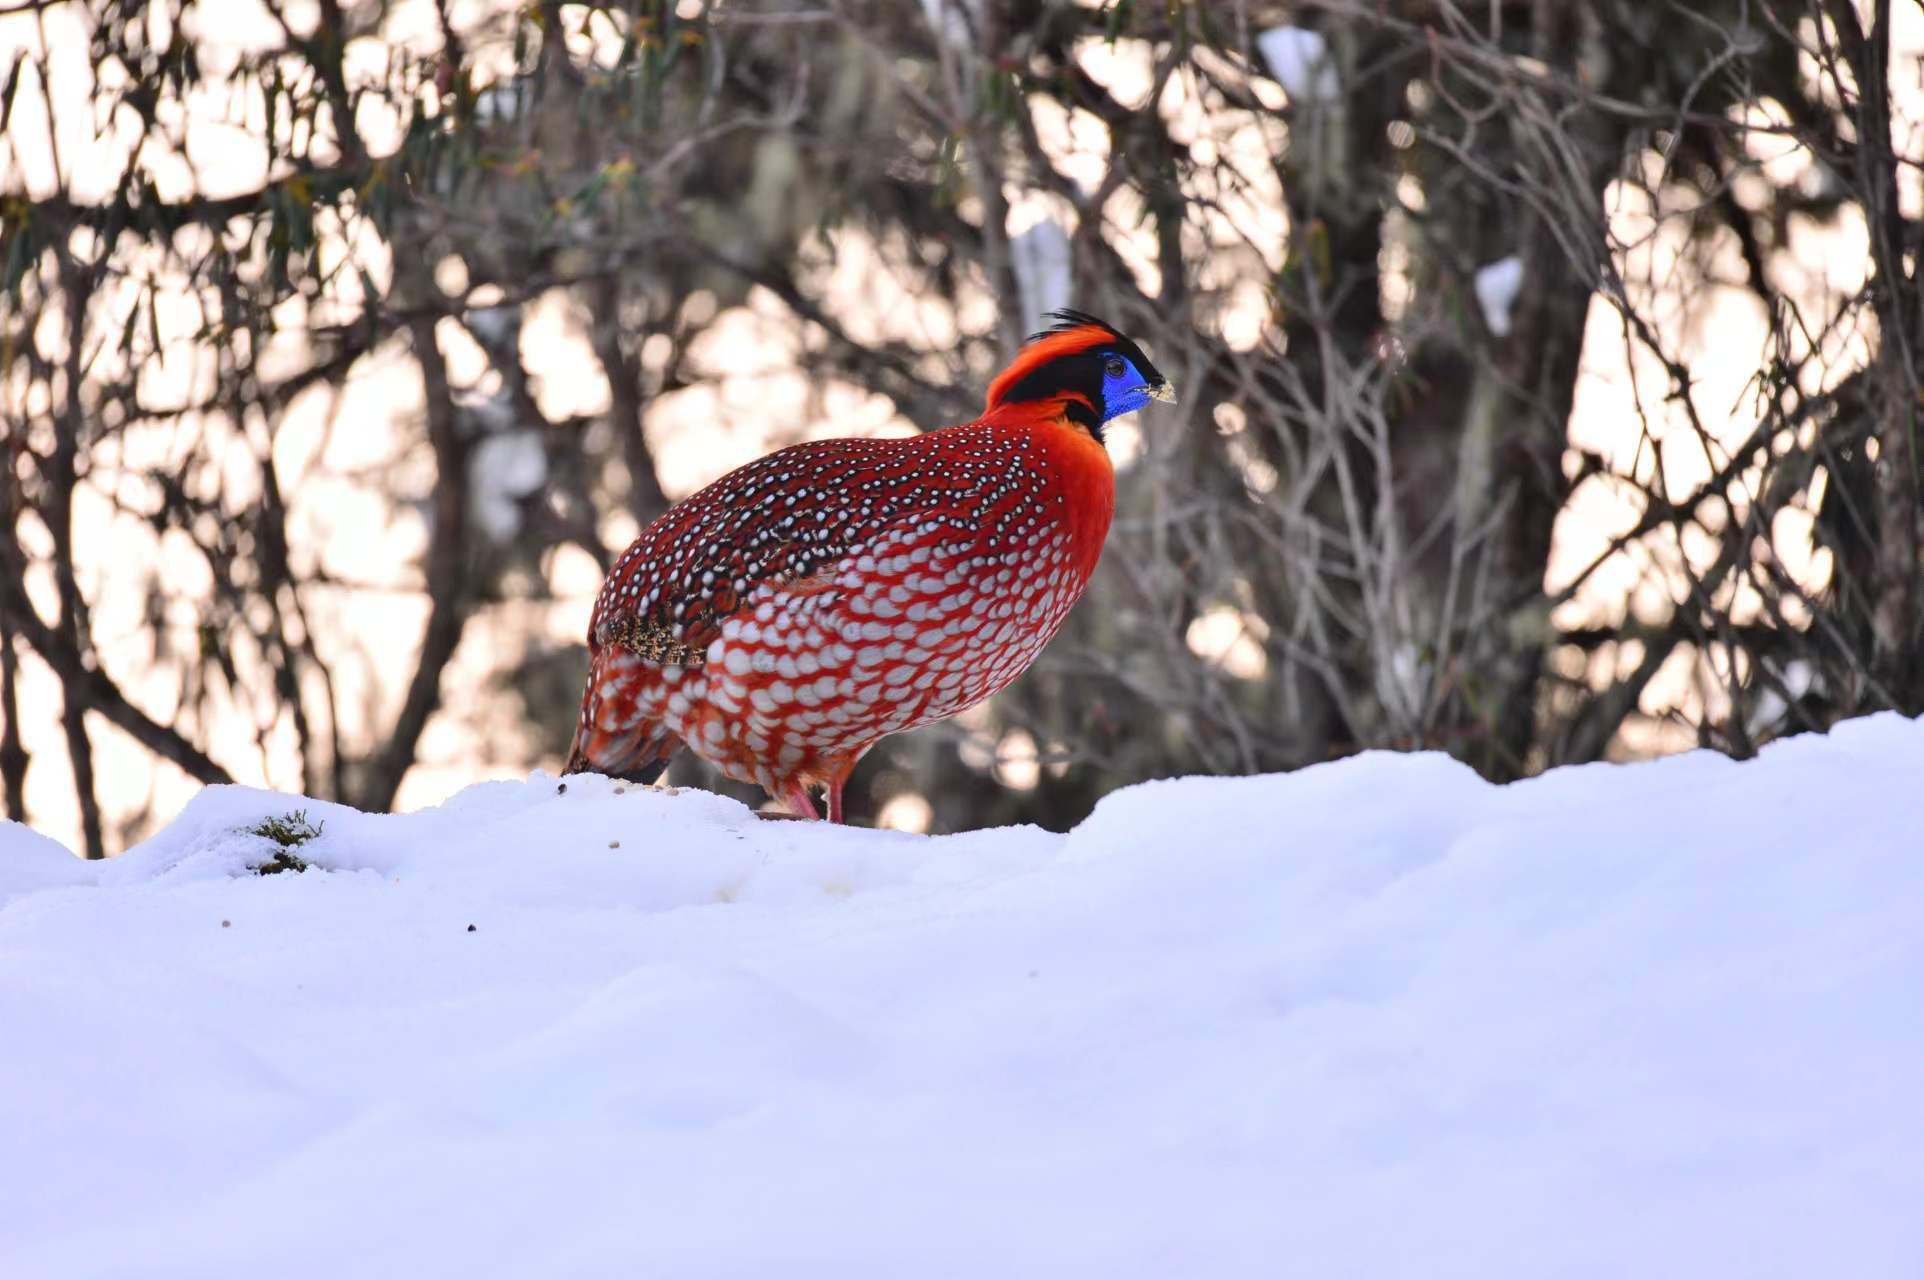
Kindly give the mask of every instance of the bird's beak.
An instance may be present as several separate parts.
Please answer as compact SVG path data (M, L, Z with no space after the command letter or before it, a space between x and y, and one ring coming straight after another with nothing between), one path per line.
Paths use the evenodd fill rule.
M1151 399L1166 403L1173 404L1177 403L1177 398L1172 384L1166 380L1148 389Z

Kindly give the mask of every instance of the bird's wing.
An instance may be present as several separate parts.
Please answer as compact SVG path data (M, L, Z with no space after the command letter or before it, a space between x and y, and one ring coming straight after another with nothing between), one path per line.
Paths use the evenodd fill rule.
M723 623L764 587L834 591L833 571L845 558L886 542L891 533L933 520L961 537L973 534L974 477L918 473L915 440L816 441L779 451L723 477L654 521L614 567L598 601L589 637L594 648L617 643L656 665L700 666Z

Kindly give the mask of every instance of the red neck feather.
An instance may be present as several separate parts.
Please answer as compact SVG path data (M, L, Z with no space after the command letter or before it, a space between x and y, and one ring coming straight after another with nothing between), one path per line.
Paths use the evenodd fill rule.
M1002 404L991 409L978 422L1025 433L1041 448L1040 462L1052 490L1061 494L1066 503L1067 523L1074 543L1078 570L1085 582L1096 566L1113 517L1115 502L1114 470L1105 448L1087 431L1071 422L1064 414L1062 396L1043 401Z

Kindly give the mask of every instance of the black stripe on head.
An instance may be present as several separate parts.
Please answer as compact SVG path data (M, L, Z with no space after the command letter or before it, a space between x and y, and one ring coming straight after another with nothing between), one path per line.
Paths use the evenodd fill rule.
M1047 314L1054 324L1029 338L1030 343L1078 328L1095 327L1105 331L1107 338L1080 351L1054 358L1032 370L1002 394L1005 401L1037 401L1066 392L1078 393L1096 407L1093 413L1073 404L1069 412L1071 419L1083 423L1100 437L1104 357L1111 352L1126 357L1152 386L1166 380L1136 343L1094 315L1063 307Z
M1049 327L1028 337L1028 341L1032 342L1050 335L1078 327L1095 326L1107 331L1113 341L1108 348L1128 358L1149 383L1155 384L1166 380L1154 366L1136 343L1111 325L1092 314L1064 306L1046 313L1045 318L1054 321Z

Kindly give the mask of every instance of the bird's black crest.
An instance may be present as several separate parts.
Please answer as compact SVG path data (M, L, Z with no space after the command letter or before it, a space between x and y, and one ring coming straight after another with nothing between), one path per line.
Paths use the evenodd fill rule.
M1046 312L1044 318L1053 322L1046 328L1029 336L1027 341L1032 342L1052 334L1074 328L1093 325L1103 328L1120 338L1122 334L1111 325L1092 314L1075 309L1065 307Z
M1057 333L1086 326L1094 326L1106 330L1113 339L1112 349L1128 358L1146 378L1153 382L1161 380L1162 376L1138 345L1114 326L1090 313L1073 308L1063 307L1045 313L1045 318L1053 322L1045 329L1029 336L1028 341L1033 342Z

